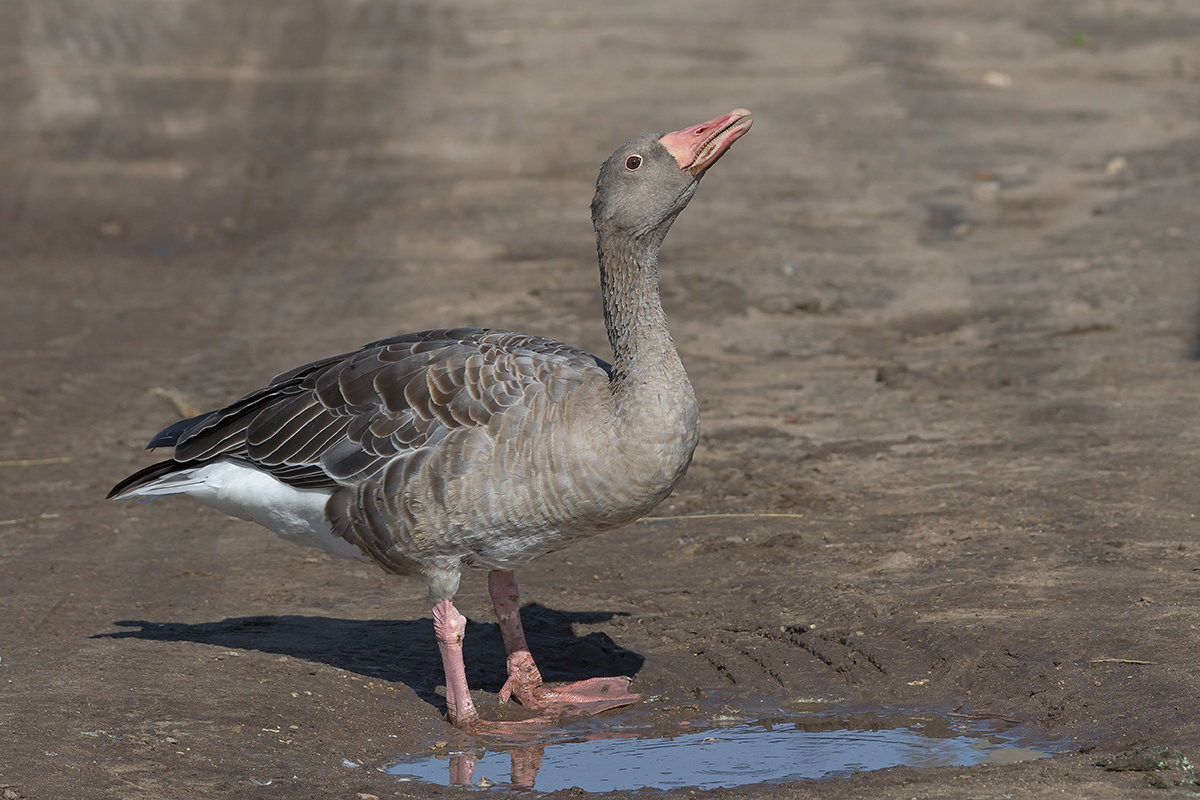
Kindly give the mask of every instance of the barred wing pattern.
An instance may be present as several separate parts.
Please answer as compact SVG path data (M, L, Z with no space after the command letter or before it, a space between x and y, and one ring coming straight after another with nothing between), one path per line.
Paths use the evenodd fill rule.
M244 460L297 488L338 488L377 478L389 464L436 444L456 429L494 426L505 411L524 402L535 387L553 402L582 382L609 380L610 367L602 360L561 342L512 332L470 328L419 332L378 341L357 351L307 364L276 376L269 385L220 410L174 424L155 437L150 447L175 445L175 461L194 465L222 457Z

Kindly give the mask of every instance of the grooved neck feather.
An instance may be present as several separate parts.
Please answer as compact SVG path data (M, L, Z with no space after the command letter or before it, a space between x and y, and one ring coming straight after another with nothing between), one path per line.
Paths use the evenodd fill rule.
M602 228L596 234L606 329L614 355L612 389L621 421L636 422L639 416L671 411L694 414L695 396L669 330L661 302L657 264L659 248L666 231L660 229L636 238L616 235ZM675 420L660 419L662 423L673 426Z

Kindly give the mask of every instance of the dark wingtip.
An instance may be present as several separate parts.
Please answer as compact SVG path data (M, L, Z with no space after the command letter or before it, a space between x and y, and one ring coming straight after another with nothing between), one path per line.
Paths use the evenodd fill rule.
M183 435L193 428L198 426L218 412L210 411L193 417L177 421L165 428L153 437L147 446L148 451L159 447L176 446Z
M105 499L111 499L118 496L131 489L149 482L157 478L184 468L190 465L172 460L166 460L146 467L132 474L116 484L108 493Z

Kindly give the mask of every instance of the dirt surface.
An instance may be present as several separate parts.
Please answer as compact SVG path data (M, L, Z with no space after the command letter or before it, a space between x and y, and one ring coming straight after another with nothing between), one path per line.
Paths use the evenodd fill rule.
M398 332L480 323L552 336L605 353L588 208L598 163L627 137L697 122L740 105L755 110L756 126L710 174L663 249L664 304L702 406L704 434L689 476L658 516L544 558L520 574L533 646L554 679L624 671L657 703L609 716L642 715L664 735L725 705L752 713L830 705L1010 716L1063 749L1057 758L1007 766L891 770L823 781L714 792L714 797L1127 797L1152 792L1143 773L1102 771L1093 762L1132 747L1169 744L1194 760L1200 752L1200 545L1196 541L1200 166L1200 5L1188 0L739 2L482 3L5 0L0 3L0 329L2 333L0 569L0 785L6 798L386 798L458 793L412 786L372 768L449 738L429 615L420 584L284 544L265 531L186 502L105 503L108 487L149 460L141 445L179 415L226 403L285 368ZM502 651L480 574L463 580L471 679L488 714L503 676Z

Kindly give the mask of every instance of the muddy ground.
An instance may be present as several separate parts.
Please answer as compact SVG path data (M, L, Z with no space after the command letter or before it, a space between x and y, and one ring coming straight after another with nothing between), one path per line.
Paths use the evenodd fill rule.
M0 28L0 365L0 609L0 782L5 798L388 798L458 792L404 784L372 767L447 738L430 618L419 583L286 545L267 532L180 500L124 505L102 499L114 481L149 461L141 445L180 414L226 403L284 368L397 332L450 325L513 327L605 352L588 209L597 164L619 143L641 132L674 129L742 105L755 110L756 126L707 178L663 250L664 301L702 406L704 435L689 476L657 516L545 558L520 574L534 646L556 678L625 671L660 705L631 710L666 734L718 708L803 710L811 700L848 708L911 709L1009 717L1062 748L1059 758L1006 766L890 770L834 780L715 792L714 797L1127 797L1153 793L1142 774L1100 770L1094 761L1132 747L1166 744L1200 757L1200 544L1196 543L1200 165L1200 6L1187 0L742 2L507 3L4 0ZM471 677L489 714L502 678L502 650L480 574L463 581Z

